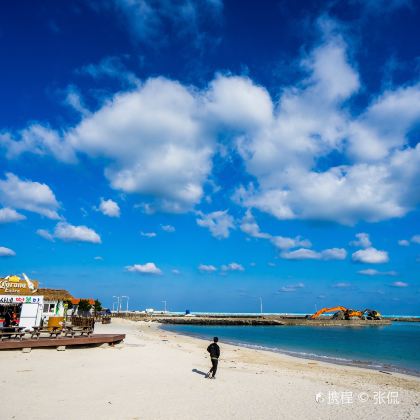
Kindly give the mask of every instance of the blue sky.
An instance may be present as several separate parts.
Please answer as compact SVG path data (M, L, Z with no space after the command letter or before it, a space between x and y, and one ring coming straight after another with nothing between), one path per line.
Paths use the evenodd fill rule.
M166 299L171 310L258 311L260 295L266 312L315 311L315 307L343 305L359 309L371 307L386 313L418 314L419 295L420 228L419 224L420 126L420 9L415 1L265 1L264 6L248 1L198 0L106 0L99 2L17 1L3 6L0 16L0 44L3 60L0 69L0 86L3 105L0 115L0 265L2 275L25 272L46 287L65 288L76 296L97 297L110 307L114 295L129 295L131 308L162 307Z

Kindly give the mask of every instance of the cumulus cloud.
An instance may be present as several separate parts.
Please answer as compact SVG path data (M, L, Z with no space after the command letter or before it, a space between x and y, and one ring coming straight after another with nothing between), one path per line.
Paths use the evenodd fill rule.
M202 185L211 171L211 158L214 152L214 143L197 116L198 100L197 94L176 82L162 78L150 79L133 91L118 94L95 113L85 119L73 130L67 134L67 141L77 150L94 157L105 157L111 162L105 169L105 175L113 188L128 193L138 193L150 195L156 199L151 207L170 212L183 212L189 210L200 201L203 194Z
M120 217L120 208L118 204L119 203L117 203L111 199L105 200L101 198L99 209L104 215L111 217Z
M358 233L354 236L356 236L357 240L350 242L350 245L358 247L367 248L369 248L372 244L369 237L369 234L365 233Z
M277 92L275 102L264 87L244 76L218 75L202 89L186 86L178 82L160 77L147 79L129 91L117 93L94 112L85 115L77 126L54 131L43 126L29 126L30 135L3 133L0 141L12 157L24 150L39 154L51 154L64 161L71 162L77 153L105 161L104 173L112 188L120 191L146 195L151 201L143 205L145 211L188 212L201 202L205 184L209 179L215 154L224 148L221 158L229 158L228 151L233 149L243 160L245 169L254 182L237 187L233 199L248 209L256 208L283 220L302 219L329 221L352 225L360 221L374 222L403 216L417 206L419 199L417 180L420 176L420 145L411 146L409 137L420 118L420 83L415 83L380 93L362 111L352 112L350 99L361 90L357 63L352 62L344 39L332 31L324 30L328 25L324 18L322 42L301 59L299 68L304 74L302 80ZM150 11L155 17L156 7L147 1L114 0L123 14L128 10L136 17L141 8L143 18ZM253 221L244 218L241 228L251 236L269 239ZM341 164L322 165L333 154ZM230 227L216 233L217 237L227 237ZM300 247L308 248L308 244L298 243Z
M26 219L26 217L15 210L7 207L0 209L0 224L5 223L9 223L19 221Z
M279 289L279 292L286 293L296 292L297 291L305 287L303 283L300 282L296 284L292 284L284 286Z
M174 226L170 225L161 225L161 229L166 232L171 233L175 232L175 230L176 230Z
M48 185L28 180L23 180L12 173L6 173L6 179L0 181L0 203L7 207L25 210L37 213L51 219L59 219L59 216L57 212L59 205L54 194Z
M126 266L127 271L141 274L146 275L158 275L162 274L162 271L154 264L156 263L149 262L145 264L135 264L130 266Z
M369 276L396 276L399 274L395 271L381 271L374 269L366 269L362 270L359 270L358 273L362 275Z
M52 241L55 239L59 239L66 242L82 242L97 243L101 243L101 239L99 235L92 229L82 225L80 226L75 226L70 224L66 222L60 222L56 225L53 233L43 229L38 229L36 233L45 239Z
M196 212L199 217L196 221L199 226L203 227L208 228L213 236L219 239L225 238L229 237L230 229L234 229L234 221L233 217L229 215L227 210L223 211L217 211L207 214L200 212Z
M410 245L410 242L408 240L402 239L404 240L398 240L398 245L402 246L406 246L405 247Z
M242 265L235 262L233 262L226 265L222 265L221 268L222 271L243 271L245 270L243 266Z
M343 260L346 258L347 254L346 250L341 248L333 248L324 250L320 252L305 248L300 248L293 251L285 251L280 254L281 258L291 260Z
M198 270L202 272L205 272L209 273L217 271L217 268L213 265L209 265L201 264L198 266Z
M0 246L0 257L11 257L16 255L15 251L9 248Z
M365 249L359 250L353 253L352 256L353 261L362 263L375 264L385 263L389 261L389 257L387 252L385 251L378 250L372 247L370 247Z

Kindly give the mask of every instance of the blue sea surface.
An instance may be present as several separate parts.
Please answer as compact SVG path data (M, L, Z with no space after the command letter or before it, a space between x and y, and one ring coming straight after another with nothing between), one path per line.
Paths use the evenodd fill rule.
M414 322L395 322L387 326L341 327L295 326L209 326L187 325L165 325L164 329L175 332L202 337L211 340L214 336L218 337L222 346L224 342L281 352L295 356L316 359L324 361L413 374L420 377L420 323Z

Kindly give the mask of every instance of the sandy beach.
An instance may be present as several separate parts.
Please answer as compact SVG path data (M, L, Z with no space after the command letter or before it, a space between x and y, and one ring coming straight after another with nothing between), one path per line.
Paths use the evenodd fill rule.
M125 342L114 347L79 348L63 351L38 349L28 353L17 351L4 351L0 353L2 403L1 414L2 419L185 419L379 419L420 419L420 378L393 373L389 374L358 368L334 365L258 350L224 344L222 337L220 344L222 353L216 380L205 379L203 374L208 371L210 363L206 350L207 341L163 331L156 323L134 322L114 319L111 325L97 325L96 332L121 332L127 334Z

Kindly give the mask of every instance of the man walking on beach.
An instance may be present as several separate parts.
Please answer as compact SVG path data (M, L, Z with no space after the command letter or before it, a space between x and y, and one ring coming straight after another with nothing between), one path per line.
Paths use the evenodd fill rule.
M220 356L220 349L217 343L218 341L218 337L214 337L213 342L208 346L207 350L210 354L212 365L212 366L209 372L207 373L206 378L210 378L215 379L218 364L218 360Z

